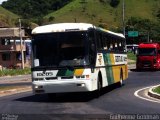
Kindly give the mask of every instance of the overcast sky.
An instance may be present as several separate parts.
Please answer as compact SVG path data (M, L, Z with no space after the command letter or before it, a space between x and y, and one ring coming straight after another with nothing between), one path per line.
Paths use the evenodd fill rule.
M0 0L0 4L4 1L8 1L6 0Z

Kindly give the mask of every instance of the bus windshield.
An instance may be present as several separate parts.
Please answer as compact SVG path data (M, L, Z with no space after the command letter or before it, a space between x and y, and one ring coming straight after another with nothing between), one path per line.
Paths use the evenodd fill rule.
M154 48L139 48L138 51L138 55L140 55L143 56L141 55L146 56L155 56L156 54L156 49Z
M89 64L88 55L88 49L86 39L87 41L87 33L85 32L63 32L59 33L53 33L39 34L34 36L33 45L32 43L33 54L33 58L38 61L38 65L35 66L50 66L54 67L73 66L71 67L78 66L82 66L87 65Z

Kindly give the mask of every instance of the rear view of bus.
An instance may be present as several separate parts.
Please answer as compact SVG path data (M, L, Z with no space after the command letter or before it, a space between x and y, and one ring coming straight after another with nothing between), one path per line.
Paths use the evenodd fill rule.
M110 54L110 52L102 52L102 50L98 52L97 44L96 40L98 40L95 33L96 33L97 28L91 24L81 23L62 23L58 24L55 24L37 27L32 32L33 36L32 47L33 56L32 65L32 76L33 92L36 94L48 93L46 94L54 93L77 92L85 92L99 90L104 87L117 82L122 82L122 80L127 78L128 73L127 72L127 66L126 62L127 58L126 54L119 54L117 49L116 54ZM124 41L124 37L118 34L113 34L113 38L114 37L118 39L119 37L121 41ZM112 37L112 32L108 33L104 31L103 31L104 35ZM114 64L113 67L117 66L116 70L112 70L112 64ZM121 42L115 44L122 47L122 43ZM98 29L101 34L102 30ZM121 48L121 53L124 51ZM112 43L112 48L114 47ZM116 72L118 73L116 77ZM103 58L108 57L110 58ZM109 66L110 68L106 67ZM116 80L113 79L116 78Z

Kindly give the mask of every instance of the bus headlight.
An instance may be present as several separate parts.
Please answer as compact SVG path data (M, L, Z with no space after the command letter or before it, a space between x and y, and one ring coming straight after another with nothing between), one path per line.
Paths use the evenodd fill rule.
M86 79L84 78L89 79L90 77L90 75L84 75L80 76L76 76L77 79Z
M42 86L35 85L34 88L37 89L42 89L44 87Z
M85 78L85 75L81 75L83 76L76 76L77 79Z
M35 78L32 80L37 81L41 81L45 79L41 78Z

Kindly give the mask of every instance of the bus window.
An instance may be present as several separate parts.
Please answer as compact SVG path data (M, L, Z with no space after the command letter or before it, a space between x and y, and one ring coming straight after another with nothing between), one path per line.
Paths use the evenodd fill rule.
M88 43L90 47L89 48L89 60L91 65L94 65L95 63L95 55L96 51L95 40L94 30L90 30L88 36L89 43Z
M103 39L102 32L101 34L98 30L96 33L97 40L96 41L97 45L97 49L100 50L102 50L104 45L103 44Z

